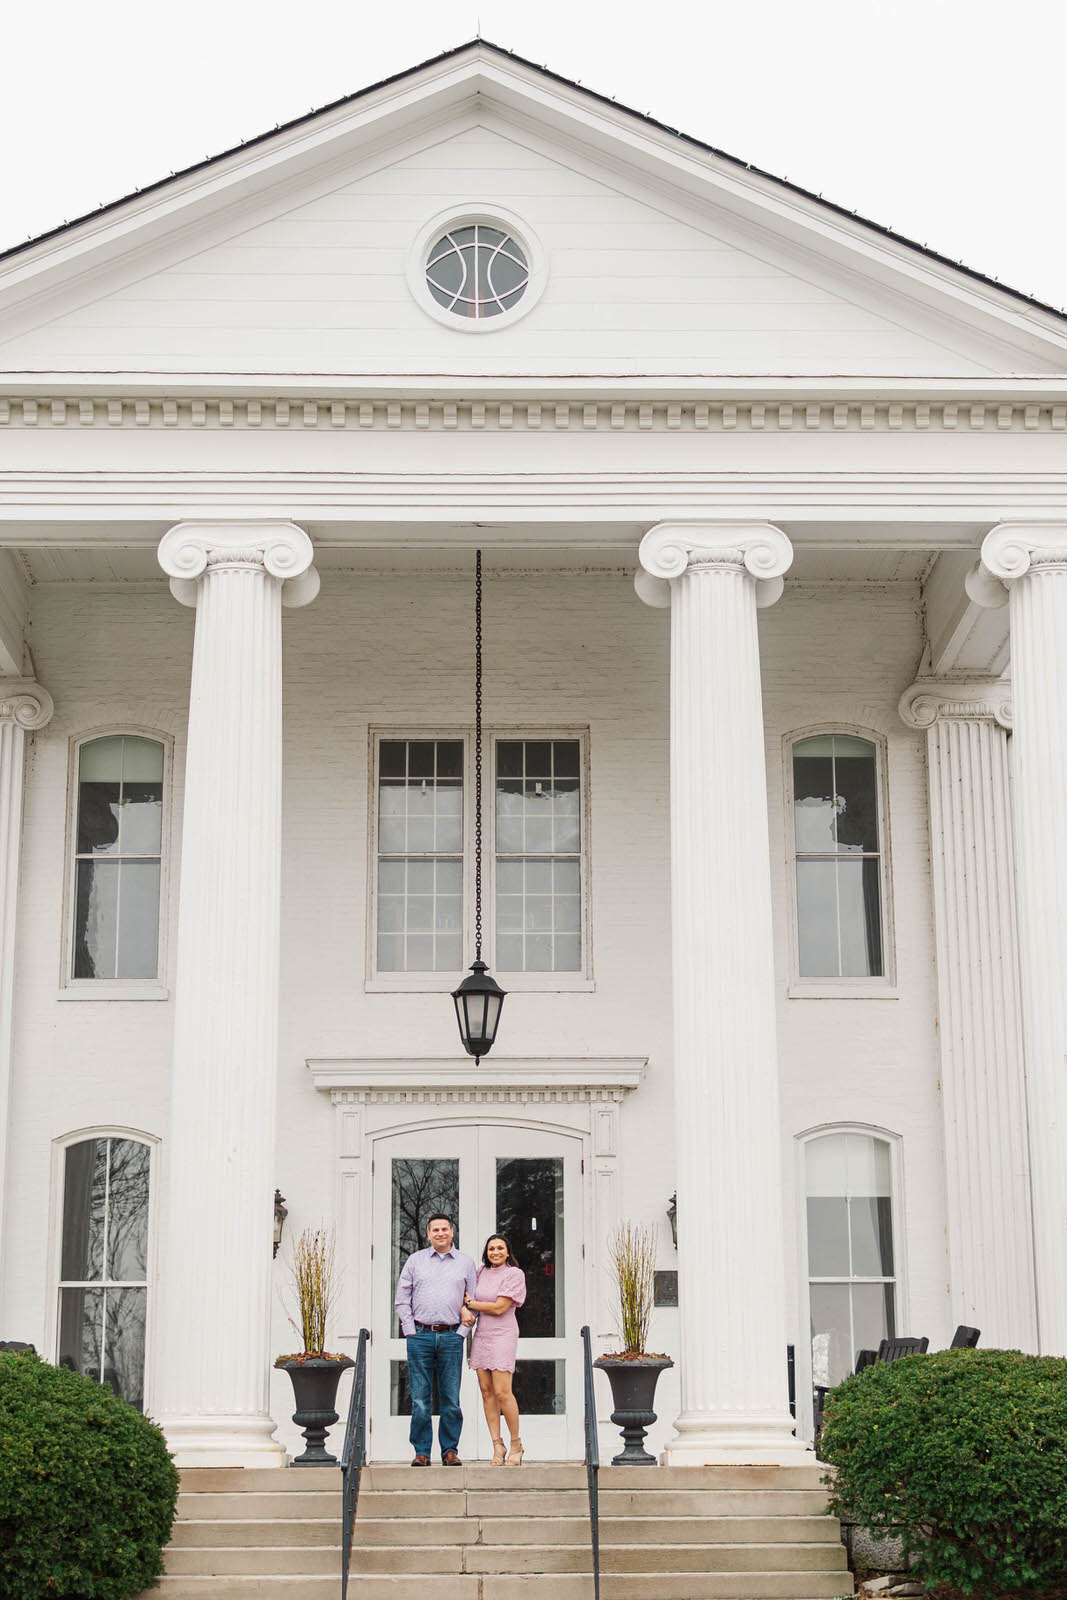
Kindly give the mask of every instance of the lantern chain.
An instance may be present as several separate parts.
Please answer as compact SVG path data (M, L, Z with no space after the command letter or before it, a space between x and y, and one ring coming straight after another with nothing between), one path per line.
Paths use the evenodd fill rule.
M475 614L475 667L475 925L476 961L482 959L482 864L483 842L482 657L482 553L480 549L476 552Z

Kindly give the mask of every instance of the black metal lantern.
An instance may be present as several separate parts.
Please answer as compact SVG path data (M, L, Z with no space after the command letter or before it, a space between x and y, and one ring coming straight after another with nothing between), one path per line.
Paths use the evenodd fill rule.
M466 1051L477 1060L488 1053L494 1043L505 994L490 974L482 958L482 598L482 555L480 549L476 554L475 620L475 956L469 974L452 994L462 1043Z

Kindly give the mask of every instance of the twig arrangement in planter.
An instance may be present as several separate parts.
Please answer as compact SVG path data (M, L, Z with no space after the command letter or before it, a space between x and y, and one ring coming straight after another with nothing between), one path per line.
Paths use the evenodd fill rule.
M640 1355L645 1353L654 1300L654 1277L656 1258L656 1236L653 1227L627 1222L617 1229L610 1242L608 1252L610 1270L615 1280L618 1298L616 1320L623 1347L620 1356Z
M334 1405L341 1373L353 1364L347 1356L331 1354L325 1350L328 1320L340 1285L333 1230L323 1227L303 1230L287 1263L296 1317L289 1315L289 1323L302 1339L303 1351L276 1359L275 1365L289 1372L297 1405L292 1417L302 1429L308 1447L292 1464L296 1466L336 1465L336 1458L325 1450L326 1431L339 1419Z

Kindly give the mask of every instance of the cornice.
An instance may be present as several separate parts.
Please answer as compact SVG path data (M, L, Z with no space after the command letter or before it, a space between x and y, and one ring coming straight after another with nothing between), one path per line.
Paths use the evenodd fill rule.
M355 1057L339 1059L308 1059L307 1064L315 1089L330 1093L333 1104L358 1103L461 1103L465 1104L575 1102L619 1099L639 1086L647 1066L647 1057L516 1058L500 1057L477 1064L457 1057Z
M32 679L0 679L0 725L12 724L32 732L46 726L53 716L54 704L52 697L44 687Z
M898 709L901 719L910 728L921 730L929 729L939 721L993 721L1003 728L1010 730L1013 718L1011 683L1003 679L981 680L958 680L930 677L917 679L900 698Z
M106 430L277 430L441 432L718 433L1067 433L1067 403L1043 400L995 401L978 397L954 401L831 399L797 393L786 399L754 399L739 393L737 399L666 399L650 391L645 398L532 399L519 392L508 398L494 392L483 398L442 398L438 395L421 398L342 397L294 392L290 397L264 399L240 395L135 394L95 397L67 393L9 394L0 398L0 428L52 430L90 428Z

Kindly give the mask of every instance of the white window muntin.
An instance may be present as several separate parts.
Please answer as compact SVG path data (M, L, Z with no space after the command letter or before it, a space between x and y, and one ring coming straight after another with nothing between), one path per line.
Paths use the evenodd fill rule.
M791 731L783 737L783 787L789 903L790 972L789 995L793 998L897 997L893 930L892 889L886 736L857 724L825 723ZM800 970L800 945L794 771L794 747L805 740L824 736L857 739L873 745L877 802L879 895L882 974L874 976L802 976ZM845 860L864 859L846 855ZM866 859L876 859L872 851Z
M98 727L72 738L70 745L66 834L66 885L63 908L63 935L58 999L64 1000L167 1000L167 949L173 766L173 737L155 728L121 724ZM85 858L78 848L81 759L83 749L99 740L128 738L148 741L162 747L163 769L160 833L157 946L156 975L148 978L101 977L75 977L75 920L77 904L78 861Z
M100 1125L77 1129L52 1141L49 1219L49 1289L46 1314L45 1347L58 1363L60 1357L62 1289L122 1290L127 1289L143 1290L145 1297L143 1408L148 1415L152 1410L154 1311L160 1168L160 1142L157 1136L139 1129L115 1125ZM64 1218L68 1150L90 1141L124 1141L147 1148L148 1181L144 1274L133 1278L112 1277L102 1273L100 1278L65 1279L63 1271ZM106 1357L106 1344L101 1354Z
M900 1135L879 1126L857 1123L828 1123L808 1129L796 1135L794 1176L799 1300L799 1327L795 1343L797 1411L798 1428L810 1438L813 1431L813 1382L820 1381L813 1373L811 1341L811 1284L875 1284L891 1282L894 1288L895 1327L897 1334L910 1332L904 1186L903 1147ZM808 1187L808 1146L826 1137L835 1135L860 1136L888 1146L893 1260L892 1278L876 1275L848 1278L833 1276L812 1278L809 1274Z
M369 763L367 937L366 988L372 992L443 992L452 989L473 958L475 907L475 808L474 737L470 728L425 727L409 728L387 727L371 729ZM464 774L463 955L457 972L392 972L380 970L377 963L379 795L381 743L392 740L448 740L463 739L465 748ZM589 906L589 818L588 729L562 726L543 729L528 727L486 730L483 749L483 957L496 974L496 834L496 742L507 740L576 740L579 744L581 831L581 904L582 956L579 971L507 972L504 987L511 991L589 990L593 988Z

